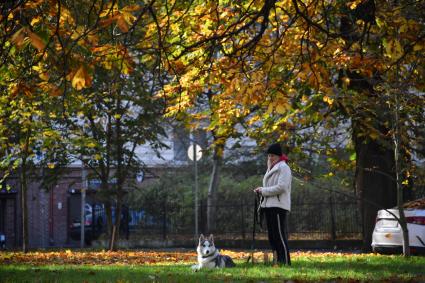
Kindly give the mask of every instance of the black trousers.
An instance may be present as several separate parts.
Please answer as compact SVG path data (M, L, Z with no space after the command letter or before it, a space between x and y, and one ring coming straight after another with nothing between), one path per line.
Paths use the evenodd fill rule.
M269 208L263 208L266 220L268 232L268 236L270 244L272 248L277 254L277 262L283 264L291 265L290 256L287 237L287 217L288 211L281 208L273 207Z

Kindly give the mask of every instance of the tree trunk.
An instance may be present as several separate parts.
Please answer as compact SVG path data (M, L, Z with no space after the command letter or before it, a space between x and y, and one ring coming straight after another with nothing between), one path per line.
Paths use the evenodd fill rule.
M28 218L27 195L28 188L27 177L27 163L29 144L31 132L28 128L26 136L24 147L21 167L20 174L21 196L22 220L22 236L23 234L22 250L25 254L29 249L29 241L28 222Z
M400 177L401 173L400 175L401 170L400 169L399 159L398 144L396 140L395 143L395 149L394 151L396 167L396 173L397 195L397 205L399 213L399 223L402 229L403 235L403 254L406 258L410 256L409 235L407 224L404 212L403 203L403 191L401 182Z
M386 122L391 118L391 114L385 102L375 92L372 84L360 74L346 70L345 73L350 80L349 88L358 92L368 93L368 112L361 108L351 109L352 133L352 139L355 147L356 157L355 191L360 200L359 205L362 219L363 251L371 251L372 235L376 219L377 211L383 208L391 208L396 206L397 202L397 189L395 180L395 165L392 139L389 135L390 131ZM378 133L376 138L371 138L371 127ZM340 77L344 75L341 70Z
M20 176L21 196L22 220L22 236L23 234L22 251L27 254L29 248L28 229L28 217L27 196L27 186L26 165L26 161L24 158L20 172Z
M402 171L401 167L400 152L400 130L399 107L399 100L396 93L394 96L395 100L394 121L394 128L395 130L393 134L394 150L395 169L396 175L397 197L397 205L399 213L399 223L402 229L403 233L403 255L408 258L410 255L409 234L403 206L403 189L401 181Z
M363 248L366 251L370 251L371 247L372 233L374 228L377 211L382 208L391 208L397 205L397 194L394 171L394 158L393 151L384 147L380 142L360 137L356 134L356 130L354 127L353 136L357 158L356 163L355 186L356 192L360 199L360 206L362 218ZM366 201L370 201L381 206L380 208Z
M109 248L110 251L112 251L116 250L116 242L119 237L119 231L121 219L122 202L122 198L120 192L118 192L117 199L117 205L115 213L115 221L112 227L112 231L110 239Z
M213 163L213 167L210 181L208 190L207 205L207 233L214 233L216 229L216 216L217 196L217 192L219 184L220 170L222 162L222 148L216 149L214 150Z
M106 229L106 233L109 240L112 234L112 224L113 226L112 219L112 209L111 202L108 200L106 200L104 205L105 205L106 222L107 226Z
M116 248L115 245L116 241L119 237L121 217L122 204L123 198L123 187L124 181L122 169L123 163L123 143L121 139L121 122L120 118L116 118L116 139L115 143L116 149L116 161L117 159L116 173L115 173L117 181L116 187L117 193L117 198L115 216L115 222L113 226L112 233L110 240L110 245L109 250L113 252ZM116 104L116 108L117 112L120 112L121 104L121 100L122 99L118 98Z

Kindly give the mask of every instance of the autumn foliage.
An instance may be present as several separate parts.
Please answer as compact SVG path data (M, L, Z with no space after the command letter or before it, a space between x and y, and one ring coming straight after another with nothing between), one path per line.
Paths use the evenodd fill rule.
M20 252L8 252L0 254L0 264L20 264L43 265L56 265L73 264L77 265L81 264L88 265L137 265L164 264L168 265L177 263L182 264L196 263L196 251L136 251L116 251L112 252L108 251L82 251L63 250L61 251L46 251L30 252L25 254ZM319 261L326 258L339 257L352 258L354 254L348 253L314 252L309 251L302 252L292 252L290 256L296 260L299 258L307 258ZM227 255L240 262L245 262L251 255L251 251L243 251L221 250L220 252ZM265 260L272 261L272 254L268 251L260 251L256 250L254 253L255 262L264 262ZM370 254L355 255L356 258L372 256Z
M122 168L124 146L129 141L121 139L121 125L135 117L134 113L151 107L153 98L157 106L163 107L161 117L182 122L191 130L200 128L213 134L218 156L229 138L252 137L260 146L272 140L289 142L295 153L303 153L305 145L319 129L348 129L345 134L353 139L346 146L354 158L340 162L332 154L338 150L328 149L334 140L328 137L314 155L327 155L336 168L358 170L356 176L373 171L375 175L355 182L357 192L370 190L377 181L381 187L394 187L394 182L380 179L394 176L393 156L385 161L383 155L390 156L396 140L400 147L402 165L401 184L407 187L422 181L412 161L414 156L424 157L425 27L423 22L425 7L423 1L354 0L350 1L249 0L237 1L222 0L164 1L34 0L30 1L2 1L0 18L0 150L3 158L2 167L7 172L25 167L38 156L46 157L41 166L52 169L67 162L60 162L71 148L80 148L79 156L89 153L93 168L99 168L102 163ZM95 132L97 126L106 124L110 134L117 129L115 141L103 147L98 134L87 137L88 130ZM143 137L137 136L134 148L127 151L132 155L137 145L153 140L156 132L147 130ZM134 112L122 106L129 100L128 93L135 95L138 103ZM367 144L374 153L385 153L369 161L370 154L359 149ZM381 202L384 193L380 193L375 202L390 207L393 201ZM156 97L143 100L146 92L154 93ZM147 82L142 87L130 87L143 80ZM114 153L114 161L104 157L106 153ZM384 169L374 165L374 160L382 161ZM73 146L64 145L71 137L75 139ZM375 211L371 211L368 220L372 224ZM125 180L124 174L117 179L123 184ZM112 176L105 174L104 183ZM106 134L103 140L113 141ZM81 120L87 124L79 128ZM142 125L139 121L128 125Z

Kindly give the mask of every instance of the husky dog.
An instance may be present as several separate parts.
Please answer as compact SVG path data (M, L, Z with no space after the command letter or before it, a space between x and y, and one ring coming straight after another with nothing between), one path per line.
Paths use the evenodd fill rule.
M199 239L197 250L197 254L198 264L192 266L193 271L197 271L203 268L216 268L233 267L236 265L233 261L229 256L225 255L221 255L214 245L213 235L212 234L206 239L202 233Z

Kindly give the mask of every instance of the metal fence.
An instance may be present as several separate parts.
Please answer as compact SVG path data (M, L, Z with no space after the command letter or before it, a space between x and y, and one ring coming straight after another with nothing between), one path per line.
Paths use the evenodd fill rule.
M351 200L329 198L325 201L314 203L292 203L292 209L289 215L289 239L310 239L330 240L343 239L361 239L361 219L356 203ZM177 238L186 239L193 237L195 233L194 216L194 206L172 205L165 199L149 204L148 209L129 210L128 227L130 237L140 239L153 237L157 239ZM239 239L243 240L250 239L253 231L254 211L254 203L243 200L221 202L216 208L216 222L215 237L223 239ZM199 220L198 221L199 233L204 233L206 229L206 213L207 209L205 201L201 201L198 207ZM257 226L256 233L256 238L266 238L266 231Z

